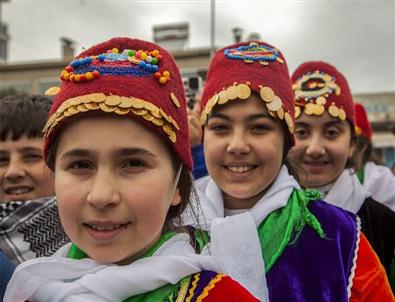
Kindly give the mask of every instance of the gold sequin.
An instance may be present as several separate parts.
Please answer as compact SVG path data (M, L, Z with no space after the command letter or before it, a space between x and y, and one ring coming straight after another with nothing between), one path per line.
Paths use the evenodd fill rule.
M80 104L78 105L77 106L77 110L80 112L85 112L90 110L84 105L86 104Z
M313 109L314 116L315 115L322 115L325 111L325 107L322 105L320 105L316 104Z
M309 103L305 105L305 107L304 112L309 115L311 115L315 112L314 111L315 104L311 103Z
M320 105L325 105L326 103L326 98L322 96L321 96L316 99L316 103Z
M284 117L284 111L283 107L279 107L281 108L277 110L277 114L280 120L281 118L281 121Z
M228 100L228 94L226 90L222 90L218 95L218 102L216 103L221 104L225 104Z
M259 61L260 64L264 66L270 65L269 64L269 63L265 61Z
M276 60L282 64L285 62L279 57L278 56Z
M271 111L276 111L280 109L282 105L282 103L281 99L277 96L275 96L272 102L266 104L267 108Z
M134 103L132 100L133 99L125 98L123 99L122 100L120 104L118 104L119 109L120 108L124 108L122 109L130 108L132 107L137 108L137 106L131 106L135 104ZM143 106L139 107L142 108L143 108Z
M117 114L121 115L125 115L129 113L130 112L130 108L121 108L117 107L114 112Z
M170 96L173 103L177 108L180 108L180 104L175 94L173 93L171 93Z
M275 95L274 91L269 87L262 87L260 90L260 95L263 101L264 100L266 102L270 102L274 100Z
M131 109L132 112L137 115L142 116L148 113L148 110L144 109Z
M50 88L45 91L45 95L48 96L53 96L58 94L60 90L60 87L52 87Z
M328 110L329 114L333 117L338 117L339 115L339 108L335 105L331 104L333 105L329 106Z
M120 97L116 96L108 96L105 101L105 104L109 106L118 106L122 101L122 99Z
M114 112L117 107L109 106L105 104L107 103L102 102L104 103L100 103L99 106L102 111L107 112Z
M87 108L90 110L94 110L99 109L99 104L97 103L86 103L85 106Z
M289 113L287 112L285 112L284 117L284 119L288 127L288 128L292 128L294 127L292 118L291 117Z
M343 121L344 120L346 119L346 111L345 113L344 109L340 108L342 109L339 109L339 116L338 114L339 119Z
M153 121L155 118L150 114L148 113L142 116L145 120L149 121Z
M237 86L238 92L238 98L244 100L249 98L251 94L251 90L249 86L245 84L240 84Z
M295 117L296 119L299 118L300 114L301 114L301 110L300 106L295 106Z

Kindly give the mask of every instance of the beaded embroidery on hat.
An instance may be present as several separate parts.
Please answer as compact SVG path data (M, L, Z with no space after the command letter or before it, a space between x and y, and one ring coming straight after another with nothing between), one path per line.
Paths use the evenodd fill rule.
M298 78L293 85L293 89L295 94L295 118L299 118L303 107L303 112L308 115L322 115L327 110L330 115L341 120L345 120L347 116L346 112L343 108L339 108L335 103L328 104L327 99L332 94L339 96L342 90L336 82L336 78L326 73L316 70L316 71L307 73Z
M121 53L117 48L113 48L105 53L73 60L61 73L60 78L65 81L81 82L90 81L100 77L102 75L122 75L140 77L152 76L162 84L166 84L170 79L170 73L166 70L162 72L159 71L159 65L162 58L158 50L149 51L143 50L138 50L124 49Z
M252 42L248 45L240 46L236 48L225 49L224 52L225 56L230 59L235 59L242 60L246 63L250 63L257 62L264 66L268 65L271 61L277 61L281 63L284 63L282 59L279 56L279 52L274 48L272 48L266 45L260 45L256 42Z

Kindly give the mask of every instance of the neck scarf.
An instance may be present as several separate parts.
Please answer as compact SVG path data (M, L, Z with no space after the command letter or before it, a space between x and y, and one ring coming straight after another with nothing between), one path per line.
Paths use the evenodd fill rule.
M293 177L289 175L287 168L284 165L280 170L278 175L268 190L255 205L254 207L242 213L231 216L225 216L224 204L221 190L217 186L209 176L199 180L196 184L201 205L201 211L194 211L199 213L199 225L195 227L199 227L210 232L211 241L201 253L208 253L219 259L226 269L227 273L241 284L261 301L268 301L268 292L265 274L265 266L262 254L257 228L270 213L286 205L290 197L293 190L300 187Z
M370 197L370 193L362 186L355 173L352 169L345 169L342 173L336 180L325 197L325 201L351 212L355 214L357 213L363 204L366 198Z
M367 162L364 168L364 174L363 187L372 194L372 198L388 207L394 211L395 211L395 177L389 168L384 166L374 164L373 162Z
M203 270L222 272L221 267L209 256L196 255L189 243L189 236L185 234L178 234L165 242L154 252L153 256L140 259L128 265L123 266L99 264L92 259L86 258L80 260L68 259L67 255L70 245L66 245L51 257L41 258L28 261L18 266L8 286L4 301L9 302L30 300L44 302L84 302L88 301L107 302L122 301L130 297L155 290L167 284L175 284L185 277Z

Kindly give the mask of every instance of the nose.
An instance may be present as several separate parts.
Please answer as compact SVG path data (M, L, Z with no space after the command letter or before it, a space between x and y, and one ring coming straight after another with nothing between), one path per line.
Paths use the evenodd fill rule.
M324 155L326 151L325 150L325 146L319 134L315 134L314 133L308 142L306 150L306 154L312 157L313 158L318 158Z
M250 146L248 140L248 136L241 130L235 129L237 130L234 130L230 137L230 139L227 148L227 152L230 153L237 155L244 154L248 154L250 151Z
M11 182L14 182L24 178L26 175L26 171L23 164L19 159L11 157L9 163L8 167L4 175L5 179Z
M115 176L108 172L99 170L95 175L91 183L87 197L87 201L90 205L98 210L104 210L116 207L120 203L121 199L120 194L116 180Z

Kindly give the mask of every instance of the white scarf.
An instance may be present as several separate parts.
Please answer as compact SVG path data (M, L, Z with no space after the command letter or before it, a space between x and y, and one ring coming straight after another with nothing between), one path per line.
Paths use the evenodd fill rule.
M148 292L167 284L176 284L184 277L205 270L209 270L217 272L222 272L221 268L213 258L209 256L196 255L189 243L189 236L185 234L178 234L166 242L155 252L154 256L138 260L129 265L122 266L112 265L101 265L88 258L80 260L69 259L65 257L70 245L63 246L54 256L34 259L21 264L17 268L8 285L4 300L6 302L19 302L27 300L45 302L84 302L88 301L103 302L120 302L129 297Z
M363 187L372 194L372 198L388 207L394 211L395 211L395 177L389 168L381 165L377 165L372 162L368 162L365 166L364 171L364 178Z
M269 301L267 284L265 274L265 268L257 228L266 217L272 212L286 205L293 190L300 187L293 177L289 175L286 166L282 166L277 177L263 197L256 203L254 207L242 213L225 217L223 197L221 191L209 176L199 180L196 183L198 194L201 204L201 210L199 213L199 225L194 225L210 232L211 241L202 252L210 254L220 260L229 275L244 286L248 290L261 301ZM193 222L190 218L189 222L193 224Z
M352 169L345 169L342 173L336 180L325 197L324 196L324 200L330 203L353 213L356 214L359 210L363 204L366 198L370 197L370 194L361 184L355 173Z

